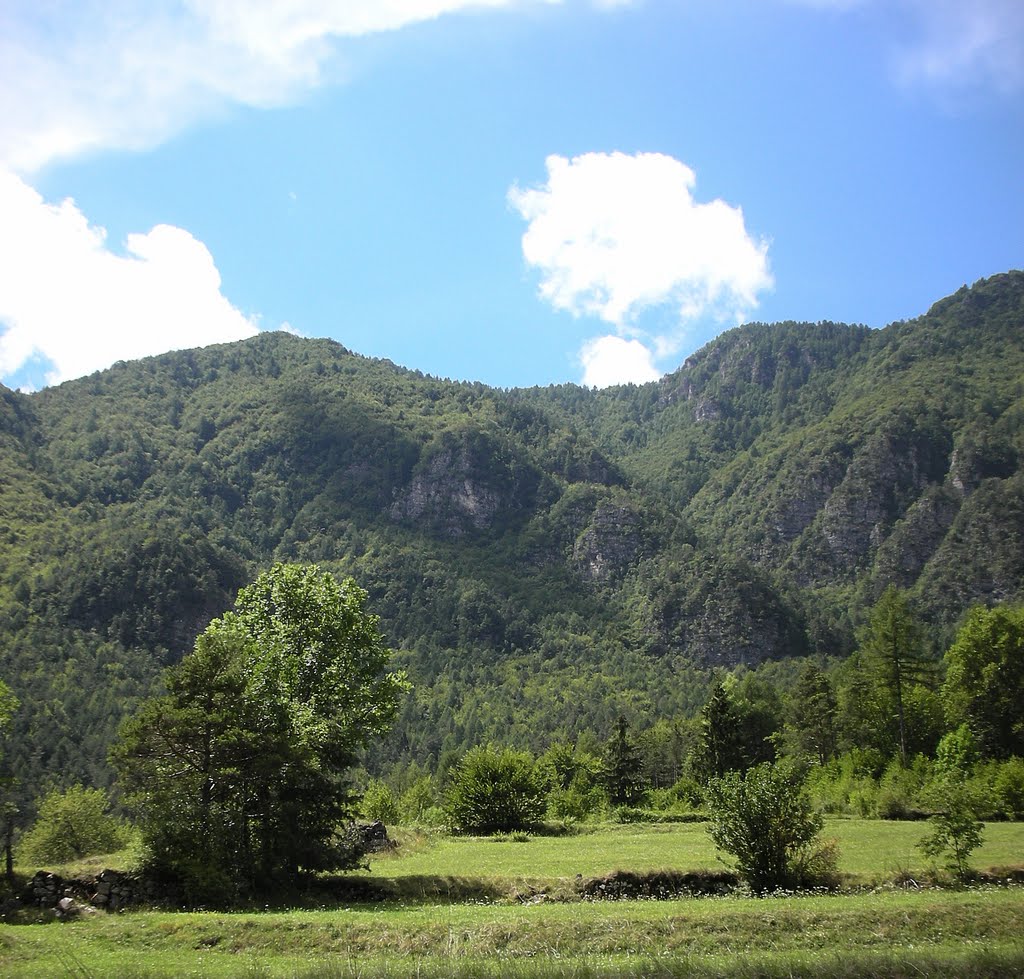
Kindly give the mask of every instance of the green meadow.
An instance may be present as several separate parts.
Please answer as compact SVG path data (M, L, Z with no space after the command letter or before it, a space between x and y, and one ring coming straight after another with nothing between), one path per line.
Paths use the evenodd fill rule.
M407 832L398 853L374 859L370 869L348 877L351 895L293 908L253 909L237 913L141 911L86 915L64 923L29 914L0 925L0 975L7 977L293 977L297 979L379 979L408 976L607 979L690 976L1024 976L1024 887L992 882L965 888L935 887L935 872L914 848L925 824L832 819L824 834L838 842L846 883L841 893L753 898L739 895L668 900L583 901L572 898L574 880L625 871L722 869L702 824L593 827L570 836L510 839L435 837ZM973 855L972 866L988 873L1022 866L1024 823L987 824L984 846Z
M371 863L371 876L398 878L418 875L494 879L518 879L541 882L563 878L603 876L618 870L645 872L667 869L694 870L716 870L724 867L703 823L653 824L584 826L576 835L561 837L532 836L527 843L500 838L461 837L444 835L411 837L394 856L376 856ZM839 870L861 882L874 882L907 873L926 874L930 863L915 847L927 830L927 823L860 819L828 819L822 836L836 841L840 851ZM1024 823L987 823L982 847L972 856L972 865L981 870L1024 863Z

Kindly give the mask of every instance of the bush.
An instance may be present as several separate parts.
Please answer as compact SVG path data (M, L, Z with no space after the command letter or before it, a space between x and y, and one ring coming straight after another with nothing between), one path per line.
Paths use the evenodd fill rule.
M1024 820L1024 759L1014 757L1003 761L990 760L977 763L969 777L963 781L971 793L975 805L977 818L984 820Z
M936 788L936 800L943 808L929 820L933 830L921 840L918 846L926 856L933 858L946 857L946 867L960 879L965 879L968 871L967 861L971 853L981 844L983 824L977 819L975 802L969 789L961 784L948 783Z
M452 827L460 831L490 834L535 828L542 821L546 806L543 780L537 772L531 755L527 752L504 749L500 751L490 746L472 748L451 773L447 799L447 813Z
M39 802L37 819L31 828L22 836L18 849L19 861L23 863L52 864L64 863L89 856L114 852L127 846L130 841L130 831L117 819L107 813L108 799L104 791L77 785L65 791L53 789Z
M379 780L372 779L363 795L361 806L362 815L367 819L393 825L399 820L399 808L393 792L386 784Z
M1000 814L1006 819L1017 820L1024 820L1024 759L1014 757L998 764L993 783L994 797Z
M557 788L552 790L548 798L548 812L551 818L567 822L575 822L582 821L602 810L607 805L607 798L603 790L597 786L586 787L575 779L567 789Z
M738 871L756 894L779 888L814 885L810 871L813 867L812 849L823 824L822 816L814 810L804 789L804 779L796 769L784 763L763 763L748 770L744 777L734 771L709 783L707 794L711 816L710 835L716 845L736 859Z
M845 754L811 770L807 783L807 788L816 806L826 813L869 817L877 814L878 786L876 780L880 775L885 763L875 751L854 749Z
M890 762L880 780L875 805L877 816L882 819L899 820L913 820L927 818L927 813L922 811L919 801L922 792L932 775L932 765L925 757L917 755L909 766L904 766L898 758Z
M399 822L405 826L417 826L435 828L443 826L445 822L445 814L439 805L433 778L428 775L424 775L415 780L410 787L403 792L398 802L398 812Z

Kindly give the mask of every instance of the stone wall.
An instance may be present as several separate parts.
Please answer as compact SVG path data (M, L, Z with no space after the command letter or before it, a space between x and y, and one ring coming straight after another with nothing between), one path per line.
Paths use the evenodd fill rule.
M159 904L180 904L179 896L166 886L139 876L107 869L96 876L66 878L44 871L38 871L28 883L22 895L22 903L37 907L67 911L72 907L87 907L112 911L136 905ZM70 898L72 903L61 905L65 898Z

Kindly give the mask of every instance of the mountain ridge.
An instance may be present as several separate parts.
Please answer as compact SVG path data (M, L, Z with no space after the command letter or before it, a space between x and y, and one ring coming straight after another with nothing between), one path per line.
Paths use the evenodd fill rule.
M22 699L15 767L33 779L58 771L105 784L105 749L120 716L155 684L160 667L186 653L196 632L230 603L237 588L272 560L315 562L360 581L417 688L386 751L407 759L434 757L488 735L530 743L580 727L608 730L618 713L688 711L701 700L707 669L849 653L863 612L890 582L908 590L939 646L969 605L1024 597L1024 272L988 278L935 303L925 315L878 330L833 323L750 324L725 332L656 383L595 391L572 384L508 390L445 380L351 352L339 343L279 333L127 363L29 395L0 389L0 498L6 534L0 577L0 673Z

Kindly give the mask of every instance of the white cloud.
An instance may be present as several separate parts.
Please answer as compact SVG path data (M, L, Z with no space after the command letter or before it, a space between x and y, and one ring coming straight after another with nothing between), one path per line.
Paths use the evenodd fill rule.
M659 379L661 374L654 365L651 351L638 340L628 340L615 335L608 335L588 341L582 348L580 358L584 371L582 385L600 388L618 384L641 384Z
M52 161L104 148L137 149L154 146L189 124L218 113L231 103L262 107L287 104L321 82L327 72L338 72L333 41L399 28L463 10L512 7L558 0L222 0L8 0L0 6L0 168L27 174Z
M170 350L242 339L258 332L255 323L234 308L220 292L221 279L208 248L186 231L169 225L158 225L145 234L128 235L123 256L109 249L104 229L92 226L70 198L53 206L15 175L0 174L0 312L0 376L8 377L32 359L46 358L53 366L46 383L53 383L102 369L121 359L132 359Z
M547 159L548 180L544 186L525 190L515 186L508 193L509 202L529 224L521 242L526 261L541 272L540 295L556 308L578 315L593 315L616 327L620 337L641 334L637 319L652 308L670 311L669 325L650 341L660 358L677 351L688 328L702 319L732 325L756 307L758 294L774 285L767 265L767 242L754 240L746 230L742 211L720 200L699 204L691 194L697 180L693 171L678 160L661 154L590 153L571 159L553 155ZM605 345L600 352L602 365L612 347Z

